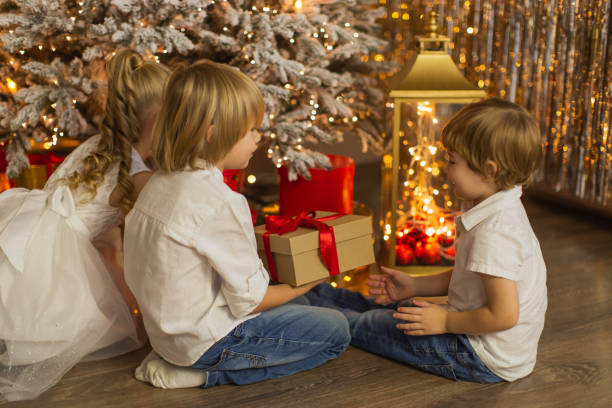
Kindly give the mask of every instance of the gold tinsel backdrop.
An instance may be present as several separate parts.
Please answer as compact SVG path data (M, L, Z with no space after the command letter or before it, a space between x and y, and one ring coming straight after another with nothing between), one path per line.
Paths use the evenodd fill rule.
M492 95L500 96L520 104L530 110L541 126L545 153L544 161L537 178L537 185L555 192L560 192L604 208L608 212L612 207L612 178L610 130L610 121L612 114L612 36L611 0L580 1L576 0L484 0L464 1L380 0L388 9L386 36L393 44L393 59L409 65L416 54L415 36L424 34L427 17L432 10L439 13L439 33L450 37L453 59L469 80Z

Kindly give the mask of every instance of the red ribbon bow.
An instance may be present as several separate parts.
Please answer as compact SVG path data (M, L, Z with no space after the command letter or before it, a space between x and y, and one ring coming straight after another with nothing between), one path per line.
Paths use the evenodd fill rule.
M339 270L338 259L333 228L321 221L330 220L341 216L343 214L336 214L316 219L314 218L315 212L303 212L294 217L286 216L267 216L265 224L267 230L263 235L263 239L270 276L273 280L277 280L278 277L275 264L270 247L270 234L276 234L281 235L295 230L299 227L315 229L319 230L319 238L321 254L324 263L329 271L330 276L338 274Z

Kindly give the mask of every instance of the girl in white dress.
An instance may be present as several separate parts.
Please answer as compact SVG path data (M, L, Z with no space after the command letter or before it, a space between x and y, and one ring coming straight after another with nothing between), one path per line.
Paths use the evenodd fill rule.
M63 375L79 361L106 358L133 350L141 346L132 312L135 305L129 305L121 294L127 288L119 288L123 279L113 279L105 262L92 243L94 239L120 223L151 174L142 159L150 155L152 126L159 107L168 69L160 64L145 61L135 51L125 50L116 54L108 63L108 99L100 134L90 138L73 151L51 176L43 190L11 189L0 194L0 393L9 401L34 398L58 382Z

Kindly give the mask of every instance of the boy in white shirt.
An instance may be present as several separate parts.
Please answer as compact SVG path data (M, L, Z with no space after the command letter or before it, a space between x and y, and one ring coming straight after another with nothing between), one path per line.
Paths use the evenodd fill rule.
M463 214L456 218L456 259L453 271L436 275L413 277L383 266L383 275L371 274L368 282L371 294L379 297L375 300L354 292L321 284L307 294L310 304L335 308L343 312L349 321L353 345L448 378L479 382L512 381L526 376L533 370L547 306L546 269L540 249L520 199L522 186L530 182L541 158L541 141L539 129L534 119L521 106L496 98L468 105L452 118L442 132L442 142L448 153L447 175L457 197L464 200ZM420 300L408 300L416 296L438 296L448 294L448 305L439 305Z
M295 288L285 284L269 286L269 276L258 256L250 212L245 198L224 184L222 170L246 167L261 137L256 129L262 121L264 107L263 98L255 83L239 71L228 66L206 61L176 70L169 79L163 103L154 129L153 156L160 171L153 175L126 219L125 236L125 279L140 305L146 330L154 350L135 371L136 378L162 388L205 387L229 383L246 384L310 369L338 356L347 347L350 340L347 321L341 313L324 308L287 303L309 290L317 283Z

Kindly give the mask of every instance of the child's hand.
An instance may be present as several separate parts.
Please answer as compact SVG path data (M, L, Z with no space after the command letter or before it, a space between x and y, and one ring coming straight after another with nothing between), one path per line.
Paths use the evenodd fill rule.
M380 304L402 300L416 295L416 284L413 278L408 275L396 270L384 267L381 267L383 274L371 274L366 282L369 287L369 294L378 296L376 302Z
M423 335L433 335L446 333L446 322L448 311L444 308L435 304L420 300L412 301L416 307L399 307L393 316L399 319L406 320L408 323L399 323L395 326L399 329L403 330L406 335L416 336Z

